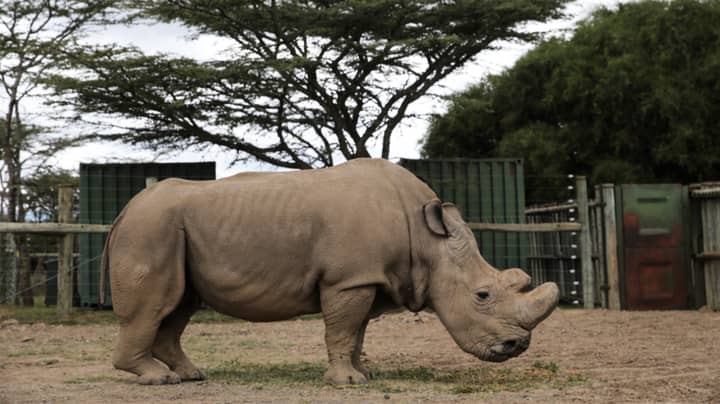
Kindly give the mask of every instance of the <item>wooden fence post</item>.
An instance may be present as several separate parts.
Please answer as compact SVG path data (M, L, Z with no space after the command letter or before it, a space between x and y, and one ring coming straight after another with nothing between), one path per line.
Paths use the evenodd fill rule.
M607 272L607 278L608 290L607 294L608 300L608 309L613 310L621 310L621 304L619 282L618 244L615 197L615 188L613 184L601 184L602 194L605 236L605 260Z
M58 315L67 315L72 311L73 293L73 250L74 236L71 232L64 235L59 239L58 246L57 300L57 311ZM72 186L62 186L59 188L58 211L59 223L68 223L72 222L73 190Z
M591 202L591 216L593 223L592 231L593 253L597 258L597 262L593 262L596 276L595 281L596 281L595 290L596 296L599 300L601 308L607 309L608 305L607 291L608 293L604 235L605 235L604 226L604 205L602 202L602 188L599 184L594 187L594 207Z
M594 308L595 299L594 274L592 262L592 246L590 230L590 219L586 177L582 176L576 176L576 196L578 208L578 219L582 226L579 239L580 243L582 282L584 308L589 309Z

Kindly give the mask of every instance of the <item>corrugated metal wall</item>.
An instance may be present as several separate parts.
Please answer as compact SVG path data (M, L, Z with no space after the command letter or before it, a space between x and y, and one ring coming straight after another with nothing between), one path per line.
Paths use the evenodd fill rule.
M458 206L466 222L503 223L525 223L525 197L523 163L520 159L436 159L424 160L402 159L399 164L412 172L427 182L443 201L454 203ZM482 255L491 264L500 269L515 267L524 268L527 246L527 238L526 234L499 232L476 231L475 235Z
M203 162L201 163L141 163L119 164L80 164L80 223L103 224L110 224L133 196L145 188L147 177L154 177L160 180L172 177L196 180L215 180L215 162ZM80 260L78 270L78 287L81 299L81 305L88 306L96 305L98 301L98 286L100 266L100 259L104 245L105 234L79 234ZM109 286L106 286L107 296L110 296Z

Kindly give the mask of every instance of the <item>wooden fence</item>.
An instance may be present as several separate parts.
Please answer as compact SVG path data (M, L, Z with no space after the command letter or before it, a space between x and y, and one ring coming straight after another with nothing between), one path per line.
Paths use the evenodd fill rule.
M561 298L564 302L578 303L582 302L585 308L600 307L620 310L620 298L617 253L617 236L614 188L613 184L604 184L595 187L594 200L589 200L585 209L580 198L576 201L531 207L526 209L526 221L531 224L579 221L582 231L533 233L528 239L528 271L538 283L549 281L557 283L560 288ZM582 232L588 232L587 236L583 237ZM582 213L586 208L587 215Z
M693 238L697 240L694 257L694 265L700 265L704 273L706 305L713 310L720 310L720 186L716 184L698 184L691 192L691 197L699 213L700 227L694 231L700 234Z
M473 229L483 231L525 233L528 239L528 260L525 268L537 284L547 281L559 283L563 300L581 303L587 308L599 307L620 310L620 297L618 263L619 255L614 186L608 183L595 187L593 200L588 199L585 178L579 176L576 180L576 199L570 203L563 203L526 209L526 224L478 223L467 223ZM698 273L708 307L714 310L720 310L720 183L692 185L690 191L693 218L692 233L693 274ZM55 234L59 236L58 301L58 312L63 314L71 310L72 292L72 249L74 233L107 233L111 225L102 225L69 223L69 187L60 190L61 223L0 223L0 248L7 249L12 247L12 237L5 236L10 233L34 233Z
M106 233L110 231L111 225L85 224L69 223L69 214L72 207L68 205L71 188L61 188L59 198L59 208L62 213L60 223L0 223L0 233L32 233L55 234L62 237L59 250L58 285L58 313L63 314L67 313L71 310L72 294L72 250L74 233ZM467 224L474 230L501 232L518 232L534 234L574 234L580 244L592 246L590 227L581 225L584 221L556 220L552 222L545 221L522 224L483 223L472 222ZM593 260L590 255L578 255L579 264L578 268L582 268L581 274L587 274L584 278L585 284L597 285L594 275L587 276L595 272L583 269L592 267ZM576 187L578 191L578 212L587 211L588 204L585 177L578 177ZM588 302L585 307L592 307L595 301L593 285L584 300ZM557 281L538 272L537 280L545 281L550 280ZM579 249L579 253L592 250L591 248ZM585 217L592 217L588 211Z
M528 243L527 270L537 284L549 281L557 283L560 289L561 299L568 303L579 303L585 300L584 292L586 288L581 271L583 247L580 242L579 231L583 225L579 224L579 229L571 231L535 232L529 234ZM526 221L530 224L565 222L574 222L578 220L578 204L574 202L531 207L526 209ZM597 233L595 224L597 203L590 202L589 207L591 245L590 260L592 264L593 285L603 285L604 271L598 271L601 254L597 254ZM594 294L593 300L600 295Z

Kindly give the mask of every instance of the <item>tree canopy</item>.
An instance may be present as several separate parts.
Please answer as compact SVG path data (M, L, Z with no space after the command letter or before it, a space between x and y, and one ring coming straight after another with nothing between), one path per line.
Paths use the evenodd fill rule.
M0 171L0 181L4 186L0 211L11 221L24 221L24 209L20 190L23 167L36 157L34 163L41 166L48 157L73 144L72 140L47 137L44 128L36 124L22 112L21 105L27 98L35 94L46 76L58 67L68 50L73 47L87 25L97 21L114 2L107 0L0 0L0 97L3 107L0 119L0 153L3 167Z
M619 5L616 10L600 9L579 25L570 39L556 38L540 44L505 72L487 78L477 85L452 98L447 114L434 118L424 143L423 154L433 157L444 156L484 157L491 156L524 157L531 175L550 177L573 173L590 175L593 182L645 182L668 181L685 183L720 179L720 129L717 119L720 114L720 23L720 1L677 0L673 1L644 1Z
M85 73L80 77L54 77L59 102L77 109L84 118L129 118L125 125L103 133L104 137L166 149L216 145L237 153L238 159L251 158L285 168L308 168L334 165L336 158L369 157L374 144L381 148L380 157L389 157L392 135L404 118L412 117L411 104L430 93L431 88L481 52L496 45L498 41L526 41L538 38L526 23L560 18L565 0L523 0L501 1L464 0L448 1L413 0L407 1L371 0L320 1L294 0L233 1L181 0L169 1L137 0L128 2L142 17L156 21L180 23L198 35L213 35L231 40L233 45L223 57L205 61L162 55L147 55L136 49L105 48L75 55L75 66Z
M108 0L0 0L0 99L2 106L0 114L0 216L7 221L25 221L29 209L35 209L32 204L37 196L23 182L28 172L38 174L40 169L46 169L48 160L61 150L76 144L78 140L60 136L49 136L48 131L34 120L21 106L30 97L37 94L48 74L57 70L68 51L74 47L86 26L100 20L103 14L115 2ZM14 255L17 264L12 271L18 273L6 279L9 285L0 285L0 291L7 294L6 300L15 299L14 290L21 290L23 304L32 306L33 302L32 290L29 286L31 273L29 251L30 237L23 234L13 234L16 251Z

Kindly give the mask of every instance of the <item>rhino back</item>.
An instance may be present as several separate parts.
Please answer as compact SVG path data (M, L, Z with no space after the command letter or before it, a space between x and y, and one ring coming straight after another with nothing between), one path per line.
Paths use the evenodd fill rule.
M385 161L361 160L326 169L283 173L263 173L243 174L216 181L204 183L173 182L166 185L167 200L172 202L186 232L188 272L194 287L203 299L218 311L255 321L271 321L319 311L318 287L323 284L346 288L373 284L381 286L397 303L402 304L401 290L409 269L409 246L407 220L401 195L412 194L407 190L417 186L406 181L421 183L403 169Z

